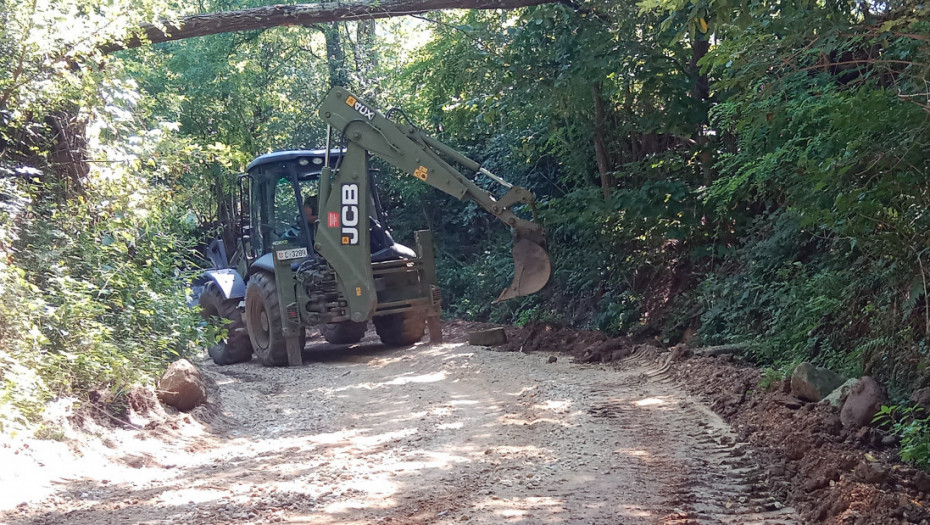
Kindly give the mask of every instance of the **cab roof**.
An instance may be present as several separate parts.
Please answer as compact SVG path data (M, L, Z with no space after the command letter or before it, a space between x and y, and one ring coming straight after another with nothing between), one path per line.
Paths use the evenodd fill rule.
M255 168L263 166L273 165L282 166L292 161L296 161L300 163L302 159L306 159L306 164L300 165L320 168L324 165L326 149L316 149L314 150L290 150L268 153L260 156L251 161L247 166L247 171L251 171ZM344 154L344 150L338 149L330 149L331 161L337 161Z

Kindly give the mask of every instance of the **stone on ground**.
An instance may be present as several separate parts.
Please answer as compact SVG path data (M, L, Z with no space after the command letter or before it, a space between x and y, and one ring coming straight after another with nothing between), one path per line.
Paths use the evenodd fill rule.
M840 414L840 419L843 425L848 428L857 428L867 426L883 404L887 403L888 399L884 389L877 381L867 375L857 381L850 391L842 407Z
M858 379L853 378L846 381L823 399L823 402L828 404L836 408L840 408L848 395L853 386L857 383Z
M791 378L791 394L800 399L812 402L819 402L845 382L846 378L825 368L817 367L805 361L796 367Z
M158 398L164 403L186 412L205 403L207 398L206 386L201 371L186 359L182 359L171 363L158 383Z
M487 330L477 331L469 333L469 344L476 346L497 346L507 343L507 337L503 328L499 327Z

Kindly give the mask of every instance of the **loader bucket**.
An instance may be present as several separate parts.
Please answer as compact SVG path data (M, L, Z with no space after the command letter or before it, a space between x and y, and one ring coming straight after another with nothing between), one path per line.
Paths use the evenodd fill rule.
M526 238L519 238L515 240L513 249L514 267L514 279L511 285L503 290L499 297L493 303L497 303L512 298L531 294L537 292L547 283L551 273L551 266L548 254L542 246Z

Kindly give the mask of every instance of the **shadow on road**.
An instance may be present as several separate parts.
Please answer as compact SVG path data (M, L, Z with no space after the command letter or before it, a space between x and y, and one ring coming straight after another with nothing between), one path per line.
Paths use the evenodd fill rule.
M387 346L381 343L377 336L370 332L358 343L352 344L332 344L325 341L319 332L308 334L307 343L301 355L305 363L366 363L370 360L397 350L399 348Z

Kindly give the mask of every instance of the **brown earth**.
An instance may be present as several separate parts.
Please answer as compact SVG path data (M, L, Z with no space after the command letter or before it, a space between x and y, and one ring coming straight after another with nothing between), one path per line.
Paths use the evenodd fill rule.
M268 369L253 362L222 367L200 362L210 385L210 402L187 415L162 409L146 389L133 392L123 414L80 419L95 410L61 409L65 441L14 440L1 445L0 522L17 523L484 523L685 524L708 523L923 523L928 479L893 461L893 451L875 446L876 434L843 431L833 409L796 402L780 391L759 392L759 371L722 359L685 359L687 352L541 324L507 329L509 344L495 349L466 345L467 331L489 325L445 323L446 344L387 350L370 334L358 346L336 347L312 339L302 367ZM80 420L81 433L66 428Z
M755 368L715 358L692 358L673 367L674 376L700 396L735 429L740 438L753 445L766 465L766 473L776 493L800 510L807 523L863 524L930 523L929 499L930 479L925 473L897 461L897 449L882 444L883 434L873 428L844 429L836 409L826 404L803 403L789 396L786 382L775 383L767 391L759 391L760 373Z

